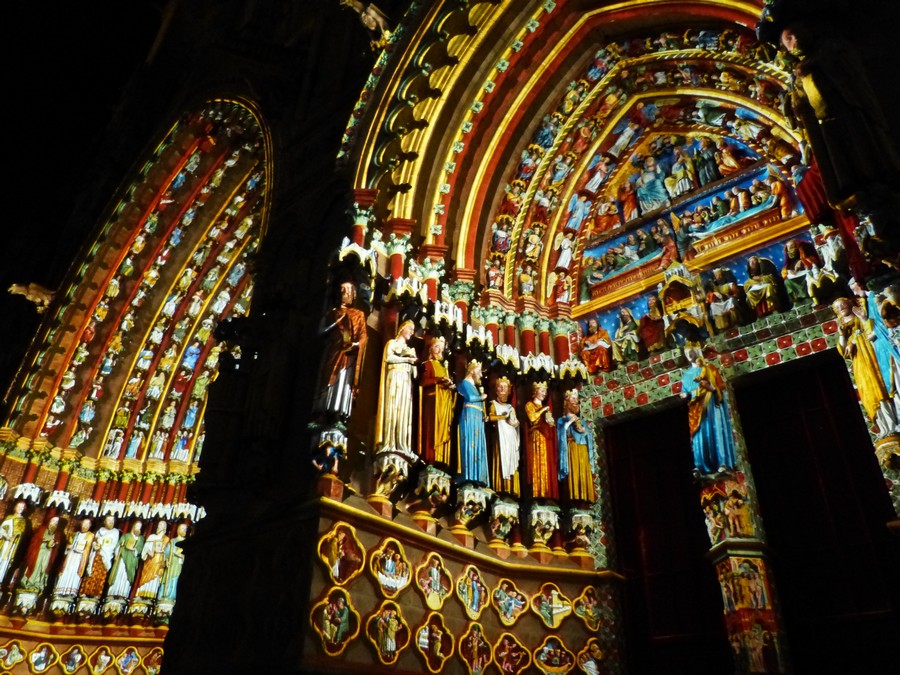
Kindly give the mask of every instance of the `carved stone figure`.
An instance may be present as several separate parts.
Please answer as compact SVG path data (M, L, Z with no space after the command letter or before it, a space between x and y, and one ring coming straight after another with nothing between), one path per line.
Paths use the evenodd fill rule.
M547 395L547 383L537 382L532 385L532 399L526 403L525 410L527 419L525 448L527 469L526 480L532 487L532 495L537 498L559 499L558 481L556 435L554 431L555 422L549 407L545 402Z
M609 372L612 368L612 341L607 331L601 327L596 319L589 319L587 323L587 333L581 342L581 357L587 368L589 373L593 374L601 370Z
M187 523L180 523L176 529L176 536L170 539L166 544L163 553L165 570L160 583L158 598L160 602L175 602L177 585L184 563L184 552L180 545L187 538L188 528Z
M54 589L54 596L72 598L77 594L82 583L82 579L95 535L90 530L92 520L85 518L79 524L79 530L72 534L69 539L63 564Z
M808 23L798 22L783 29L779 40L793 67L792 109L803 125L818 163L830 203L840 205L877 184L890 185L900 174L900 156L890 140L890 127L855 49L844 39L818 31Z
M681 396L690 399L688 410L695 469L702 475L735 468L735 455L733 434L726 396L726 385L719 370L700 355L693 359L693 365L684 371L682 382L683 392Z
M450 430L453 414L455 384L450 379L444 355L446 340L441 336L435 336L429 348L429 359L423 363L420 385L419 430L419 454L426 464L440 464L449 467L451 459L451 435Z
M458 431L459 465L460 481L485 485L489 485L489 475L485 429L485 409L484 402L486 395L482 393L481 387L482 367L480 362L474 360L469 363L465 377L458 386L458 392L463 402Z
M323 362L316 406L318 410L337 414L346 419L350 415L353 399L357 391L367 338L365 313L353 307L356 296L355 286L350 282L345 282L340 285L340 303L323 318L320 334L325 335L328 341Z
M592 502L596 499L593 476L595 457L593 434L590 428L581 420L578 390L572 389L565 393L563 416L557 420L557 427L559 455L559 479L566 482L568 489L568 497L571 501Z
M28 284L13 284L9 287L8 292L13 295L22 295L30 302L35 303L38 313L43 313L52 301L54 296L54 292L36 283L30 283Z
M7 576L15 561L26 530L26 520L23 515L26 507L25 501L17 501L11 513L5 517L0 525L0 588L2 588Z
M48 573L58 553L61 534L58 528L59 517L53 516L49 520L46 525L35 534L29 546L22 577L19 583L19 588L39 593L43 591L48 580Z
M894 431L897 425L897 418L890 394L881 373L873 343L877 338L874 332L873 322L856 313L852 301L845 298L840 298L831 305L838 319L840 337L839 346L841 352L846 359L850 360L859 397L869 419L877 424L882 435Z
M135 598L156 599L165 568L165 551L169 541L167 534L168 525L167 521L159 521L156 532L147 537L141 552L143 563L135 594Z
M142 521L135 521L130 531L119 538L111 572L110 571L108 596L122 598L128 598L137 574L139 559L145 539L141 533Z
M415 351L408 343L414 333L414 324L410 321L405 321L399 328L395 338L387 342L384 352L376 431L376 448L378 452L397 452L412 459L416 458L411 449L413 375L417 359Z
M492 465L491 471L492 485L496 491L518 496L520 492L519 467L520 457L520 424L513 406L509 401L511 390L511 381L503 376L497 381L495 390L496 398L491 402L488 419L492 423L493 431L491 435Z
M104 518L103 524L95 533L90 545L90 550L81 587L81 596L98 599L102 594L103 589L112 567L116 549L121 533L115 526L115 520L113 516L109 515Z

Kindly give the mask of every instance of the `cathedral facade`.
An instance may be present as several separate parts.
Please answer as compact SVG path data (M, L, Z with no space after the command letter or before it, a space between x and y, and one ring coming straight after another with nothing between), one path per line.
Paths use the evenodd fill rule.
M598 2L536 0L525 2L168 3L104 142L119 163L100 163L81 214L85 235L72 265L59 279L20 280L9 289L40 314L39 327L11 381L0 439L0 671L42 673L423 672L442 673L803 672L828 666L850 671L888 666L900 615L898 524L900 500L900 265L897 211L900 158L881 9L850 12L841 3L697 1Z

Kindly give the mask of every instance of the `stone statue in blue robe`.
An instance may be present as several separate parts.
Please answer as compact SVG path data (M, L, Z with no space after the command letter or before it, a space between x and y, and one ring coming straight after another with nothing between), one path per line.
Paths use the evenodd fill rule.
M475 483L481 485L489 485L489 469L485 431L485 414L484 401L486 397L479 389L482 367L478 361L471 361L468 366L466 375L456 389L462 401L462 409L458 429L458 466L460 483Z

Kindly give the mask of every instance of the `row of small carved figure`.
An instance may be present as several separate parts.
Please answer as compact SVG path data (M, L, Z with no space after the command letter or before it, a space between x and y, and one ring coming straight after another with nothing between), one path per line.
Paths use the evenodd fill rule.
M10 591L13 601L9 607L12 612L27 615L37 610L39 601L45 594L49 597L48 611L54 615L70 614L115 616L127 611L134 616L148 616L152 613L159 621L166 621L174 606L178 581L183 565L183 551L180 545L188 535L188 523L182 522L173 526L164 520L158 521L154 532L146 537L142 534L143 522L135 519L125 530L117 529L113 515L107 515L96 530L91 529L93 522L90 518L79 519L68 536L59 516L46 514L43 524L30 536L25 501L18 501L0 524L0 588Z
M0 648L0 667L11 669L22 663L27 663L32 673L58 672L52 668L57 665L62 672L70 675L80 671L87 663L89 672L95 675L118 672L127 675L131 673L143 672L147 675L156 675L160 672L163 653L162 648L156 646L142 657L135 647L127 647L115 657L112 648L106 646L94 647L74 645L67 650L60 645L61 655L53 644L46 642L36 645L29 654L19 640L12 640ZM139 666L143 666L143 671L138 671Z
M521 637L507 631L500 635L493 649L487 640L483 625L472 620L454 650L455 640L441 612L431 612L415 632L415 644L425 659L428 670L433 673L442 672L444 665L456 652L471 672L483 672L493 659L504 673L527 673L531 664L541 673L569 672L577 657L567 649L558 635L547 635L532 654L520 641ZM412 636L411 626L403 615L400 604L386 600L364 621L352 603L351 595L343 588L332 588L310 612L310 625L320 639L325 653L334 656L340 655L357 636L363 626L367 638L374 647L381 662L387 665L396 663L400 654L408 645ZM544 622L549 615L559 625L559 613L566 615L572 612L572 605L561 602L554 590L542 590L549 587L556 590L555 584L545 584L538 596L541 603L539 614ZM586 646L578 655L578 662L586 672L596 672L604 656L597 638L588 638ZM588 671L588 661L595 668ZM596 623L593 632L600 628Z

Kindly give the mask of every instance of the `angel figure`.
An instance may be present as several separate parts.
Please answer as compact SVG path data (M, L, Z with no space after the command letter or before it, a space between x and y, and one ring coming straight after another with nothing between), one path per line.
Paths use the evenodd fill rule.
M382 47L389 42L392 34L387 21L387 16L373 3L365 3L358 0L340 0L341 7L348 7L354 11L359 15L361 23L370 31L380 33L380 39L372 42L372 47Z
M554 250L559 251L559 255L555 266L557 270L562 269L568 271L571 265L573 257L575 245L575 233L570 231L556 233L553 246Z

